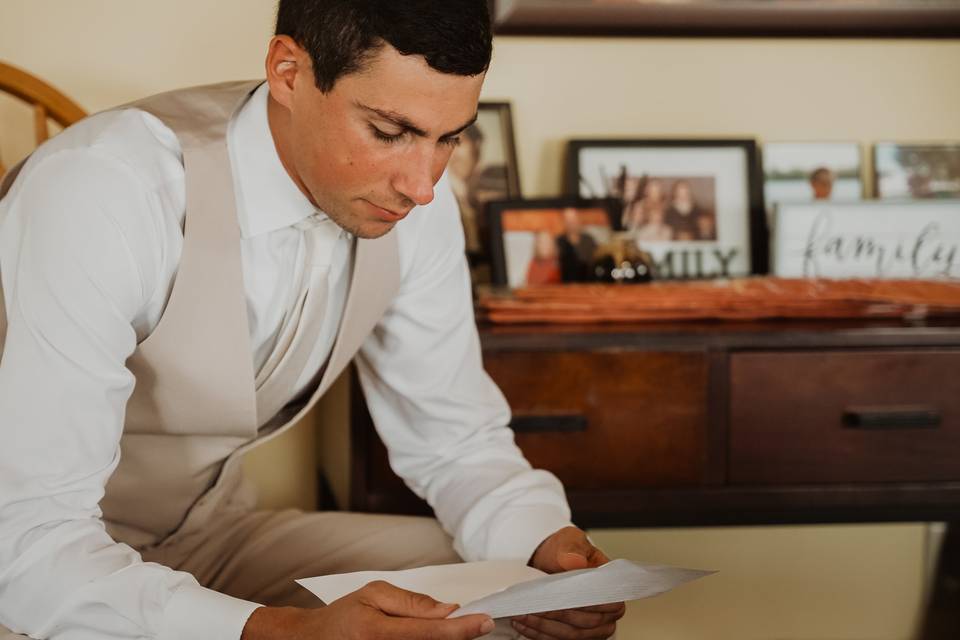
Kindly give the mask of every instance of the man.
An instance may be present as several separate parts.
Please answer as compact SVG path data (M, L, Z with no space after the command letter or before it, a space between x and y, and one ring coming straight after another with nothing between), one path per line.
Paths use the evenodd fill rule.
M813 199L818 200L826 200L830 199L835 179L833 171L826 167L819 167L810 173L809 181L813 195Z
M266 59L266 84L231 84L174 92L89 118L44 145L5 180L0 195L0 261L7 325L0 375L0 625L36 638L475 638L493 628L485 615L446 620L455 606L376 583L319 610L292 579L332 571L397 568L457 560L516 556L549 573L600 564L607 559L574 526L556 478L531 469L512 442L506 404L481 367L457 208L442 173L458 136L472 121L490 53L489 20L484 0L376 2L353 0L283 0ZM289 426L314 403L355 353L367 400L399 474L432 504L446 532L426 518L254 512L238 473L239 455ZM624 607L615 605L517 618L513 628L532 639L609 637Z
M582 282L594 280L593 267L597 245L593 237L583 231L578 212L574 207L566 207L562 213L564 232L556 237L556 241L562 282Z

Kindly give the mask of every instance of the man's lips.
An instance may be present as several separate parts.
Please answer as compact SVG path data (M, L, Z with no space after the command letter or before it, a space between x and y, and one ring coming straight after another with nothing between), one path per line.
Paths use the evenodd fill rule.
M376 216L387 222L396 222L405 218L409 211L399 212L384 208L365 200L364 202L368 205Z

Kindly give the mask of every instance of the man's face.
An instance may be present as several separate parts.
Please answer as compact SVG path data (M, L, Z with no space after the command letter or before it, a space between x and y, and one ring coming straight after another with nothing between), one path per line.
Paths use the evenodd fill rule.
M434 186L440 178L457 143L459 135L475 118L483 76L460 76L442 73L431 68L421 56L403 56L386 43L360 72L341 77L326 95L316 87L309 59L305 54L298 66L290 99L285 163L294 180L317 207L329 215L339 226L360 237L375 238L385 234L415 206L432 202Z
M566 233L573 235L579 233L581 227L580 226L579 216L577 210L573 208L565 208L562 214L564 226Z
M832 192L833 182L832 175L828 173L816 175L810 181L814 195L814 199L829 199Z

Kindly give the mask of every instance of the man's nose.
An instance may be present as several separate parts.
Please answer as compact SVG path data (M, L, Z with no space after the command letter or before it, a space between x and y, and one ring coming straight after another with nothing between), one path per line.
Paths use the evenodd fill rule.
M419 150L407 157L396 175L394 182L394 188L401 194L419 206L427 205L434 199L434 158L432 152Z

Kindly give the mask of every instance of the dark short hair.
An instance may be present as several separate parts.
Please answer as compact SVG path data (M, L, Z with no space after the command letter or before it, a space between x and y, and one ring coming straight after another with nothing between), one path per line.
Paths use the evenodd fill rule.
M419 55L424 57L428 65L439 72L465 76L477 75L485 71L490 63L492 42L488 0L280 0L277 15L276 34L289 36L308 52L312 61L317 87L325 93L331 90L340 77L363 70L369 60L387 42L404 55Z

